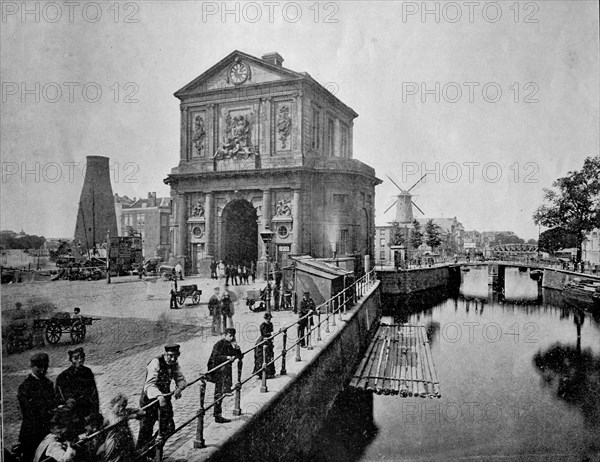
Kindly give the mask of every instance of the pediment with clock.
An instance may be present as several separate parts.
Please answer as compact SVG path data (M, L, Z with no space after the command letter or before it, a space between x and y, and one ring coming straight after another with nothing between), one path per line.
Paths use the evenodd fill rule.
M302 74L284 68L280 65L251 56L239 51L235 51L229 55L207 71L175 93L177 97L213 91L239 87L245 85L258 84L286 79L303 78Z

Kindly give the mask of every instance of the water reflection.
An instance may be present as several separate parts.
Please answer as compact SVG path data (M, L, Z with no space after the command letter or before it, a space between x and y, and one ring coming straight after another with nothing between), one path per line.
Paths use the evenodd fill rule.
M500 300L519 303L530 303L538 301L540 296L539 283L538 278L534 277L527 268L503 267L499 274L498 284L496 286L496 293L492 292L491 277L487 266L467 267L462 269L462 280L459 291L460 295L469 300L488 300L493 299L495 295Z
M501 457L506 460L600 460L597 441L600 433L600 325L598 316L562 304L556 291L543 293L543 302L526 304L504 300L501 294L489 294L484 298L472 298L438 290L402 298L389 299L386 313L394 318L384 322L422 324L426 326L443 396L436 401L375 395L369 405L357 405L355 398L340 398L323 428L318 430L311 458L318 460L461 460L465 459L488 460ZM519 283L530 284L523 277Z
M577 327L577 342L575 346L558 343L534 355L533 362L541 376L544 387L548 389L559 399L579 409L583 416L586 426L581 430L590 435L586 448L580 448L586 460L600 460L600 444L597 439L597 435L600 435L600 355L594 354L590 348L581 350L581 328L584 316L581 311L575 315L574 321Z
M340 394L329 413L321 429L316 433L310 455L305 460L310 460L316 462L345 462L360 461L366 449L378 434L378 428L373 419L373 393L349 389Z

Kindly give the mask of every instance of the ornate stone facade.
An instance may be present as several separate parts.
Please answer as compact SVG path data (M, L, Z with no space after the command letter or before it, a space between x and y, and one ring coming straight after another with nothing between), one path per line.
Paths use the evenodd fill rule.
M305 73L294 72L281 66L283 59L275 53L260 59L236 50L175 94L181 100L181 146L179 163L164 181L170 185L174 202L173 247L179 255L185 256L189 271L204 271L211 259L231 261L235 263L264 258L265 249L258 233L268 226L274 233L270 257L285 266L289 254L309 254L316 257L331 257L334 251L339 255L373 255L374 205L374 186L380 183L372 168L352 158L352 126L356 113ZM251 237L238 233L240 228Z

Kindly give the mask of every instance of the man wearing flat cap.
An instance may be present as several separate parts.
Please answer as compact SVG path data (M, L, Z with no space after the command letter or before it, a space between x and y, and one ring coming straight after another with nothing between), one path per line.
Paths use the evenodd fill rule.
M138 441L138 449L142 449L152 438L154 425L158 419L158 407L160 405L161 415L159 425L161 436L173 432L175 428L170 388L171 380L175 382L176 387L172 394L178 400L181 396L181 392L186 386L186 381L180 369L178 358L180 354L180 346L176 344L165 345L165 352L148 363L146 377L140 400L140 407L144 407L158 398L158 405L154 405L145 410L145 414L141 419Z
M215 422L220 423L226 423L231 421L222 416L222 402L221 398L226 394L231 392L232 382L232 361L237 358L238 360L242 358L241 350L239 346L236 342L236 330L233 328L227 328L224 333L224 337L214 344L207 366L209 371L219 366L224 365L210 374L210 380L215 383L214 400L214 414Z
M79 434L85 432L84 418L90 414L99 412L99 397L93 371L84 365L85 359L85 353L83 348L80 347L73 350L68 351L71 366L64 371L57 377L55 390L58 401L60 405L64 405L70 410L72 419L71 423L73 430Z
M314 325L313 316L316 310L315 303L310 296L310 292L306 291L303 296L303 299L300 304L299 312L298 333L298 337L300 340L300 346L305 347L307 341L305 337L309 329Z
M40 352L32 355L30 359L31 373L19 387L17 396L22 415L22 423L19 436L19 442L23 456L22 460L28 462L32 460L37 447L50 431L50 421L53 414L53 410L57 405L53 384L46 376L49 365L49 358L47 354Z

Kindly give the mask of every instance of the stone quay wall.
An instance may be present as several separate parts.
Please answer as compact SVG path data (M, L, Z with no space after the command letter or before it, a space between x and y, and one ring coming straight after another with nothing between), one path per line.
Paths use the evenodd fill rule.
M322 351L294 377L277 396L263 407L210 457L209 461L260 461L275 460L296 461L305 460L315 437L315 433L322 425L337 396L347 384L366 350L379 323L381 315L380 282L377 282L360 302L355 306L348 320L337 324L339 329Z
M600 277L591 275L578 273L562 270L545 268L543 273L542 286L544 288L563 290L566 284L576 278L581 279L590 279L600 281Z
M445 286L455 277L460 278L460 266L443 266L418 268L403 270L389 270L377 271L377 278L381 281L382 287L382 293L386 295L402 295L438 287Z

